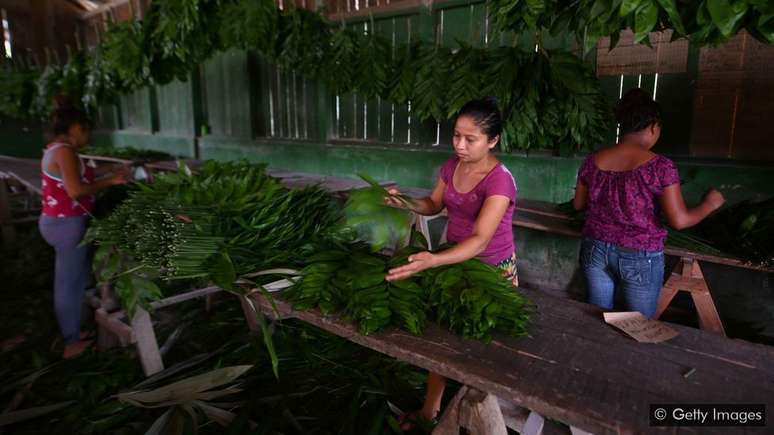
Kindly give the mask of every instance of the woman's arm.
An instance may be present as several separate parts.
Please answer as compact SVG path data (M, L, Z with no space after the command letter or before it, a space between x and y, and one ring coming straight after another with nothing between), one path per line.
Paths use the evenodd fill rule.
M695 225L701 221L724 204L725 200L722 194L718 191L714 189L710 189L705 195L701 203L696 207L689 209L686 207L679 184L674 184L665 187L663 192L659 199L660 204L667 221L670 226L678 230L684 229Z
M510 204L510 198L502 195L493 195L486 199L475 223L472 235L453 247L436 253L422 252L408 256L409 263L405 265L389 270L386 280L391 281L403 279L426 269L443 265L460 263L477 256L486 249Z
M576 181L575 195L572 201L574 209L579 211L586 209L588 194L588 190L585 184L579 179Z
M443 201L443 195L446 185L444 181L439 178L434 187L429 197L412 199L412 205L409 209L419 214L430 216L437 214L444 208ZM386 200L388 204L399 207L404 207L403 203L393 198L387 198ZM389 189L388 192L392 195L400 194L399 190L395 189Z
M126 183L128 174L124 171L120 171L114 175L108 178L102 179L90 184L81 183L81 176L79 168L79 159L75 151L67 147L62 147L55 152L54 160L62 177L65 190L72 199L77 199L81 197L93 194L100 190L112 185Z

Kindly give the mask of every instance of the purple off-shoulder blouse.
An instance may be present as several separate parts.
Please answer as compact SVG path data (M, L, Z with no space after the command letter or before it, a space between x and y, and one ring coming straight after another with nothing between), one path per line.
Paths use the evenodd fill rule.
M578 178L587 188L588 194L585 224L583 230L583 236L631 249L649 251L659 251L663 249L667 233L660 221L658 199L666 187L675 184L679 184L679 175L674 163L667 158L658 155L635 169L627 171L611 171L599 169L594 160L594 154L590 154L584 161L579 169Z

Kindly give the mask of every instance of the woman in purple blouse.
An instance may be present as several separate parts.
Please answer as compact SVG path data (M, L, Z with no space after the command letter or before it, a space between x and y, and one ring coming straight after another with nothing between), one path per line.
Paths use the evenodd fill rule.
M650 319L655 313L664 273L664 244L667 234L661 223L661 214L672 228L681 229L693 226L724 204L724 197L715 189L708 190L699 206L687 210L682 196L677 169L672 161L650 151L659 139L661 128L661 113L659 105L642 89L637 88L630 91L622 98L616 110L616 117L620 127L620 142L592 153L585 159L579 170L573 206L578 210L586 209L586 219L583 231L580 260L586 279L589 293L589 302L607 309L613 309L615 293L620 293L627 310L640 312Z
M389 270L386 280L390 281L402 279L432 267L458 263L476 257L487 263L501 268L505 276L517 285L515 244L513 240L512 217L515 206L517 188L513 176L492 152L498 143L502 129L502 119L496 101L492 98L467 102L460 111L455 124L453 140L455 155L443 164L436 184L429 197L416 199L413 211L423 215L434 215L446 207L448 215L447 239L456 243L452 248L437 252L421 252L408 257L408 264ZM427 420L435 418L440 408L441 399L445 388L445 379L438 374L429 373L426 400L419 416ZM398 201L387 201L399 207ZM391 190L390 194L397 194L398 190Z

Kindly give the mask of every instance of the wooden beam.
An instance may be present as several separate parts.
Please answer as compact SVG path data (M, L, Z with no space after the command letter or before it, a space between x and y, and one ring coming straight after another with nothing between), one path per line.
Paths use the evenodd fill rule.
M79 18L82 20L85 20L103 13L108 12L117 7L129 3L130 0L113 0L91 11L81 14Z

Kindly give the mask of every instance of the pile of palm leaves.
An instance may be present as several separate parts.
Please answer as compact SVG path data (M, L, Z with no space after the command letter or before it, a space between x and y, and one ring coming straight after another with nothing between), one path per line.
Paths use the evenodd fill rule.
M726 208L702 222L697 229L700 234L718 248L754 265L766 267L774 267L774 198L760 201L744 201Z
M301 272L302 277L294 286L282 294L299 310L318 308L325 314L339 313L357 323L362 334L367 335L378 331L389 325L397 326L420 336L429 319L464 337L489 341L494 331L517 337L526 333L529 314L528 303L498 269L474 259L458 264L438 267L401 281L387 282L385 277L389 269L405 264L409 255L419 251L415 248L403 248L391 257L374 252L365 244L334 245L309 258L309 263Z
M98 245L94 266L101 282L112 282L125 307L131 312L139 304L144 306L161 295L153 280L162 279L192 279L201 283L211 281L228 290L238 290L234 283L240 275L263 268L299 264L314 242L338 223L338 215L327 193L316 187L294 190L286 189L275 179L267 175L263 167L242 162L232 163L207 162L196 175L187 175L185 171L159 176L153 184L141 184L108 218L97 221L90 229L87 238Z
M74 360L63 360L48 348L53 331L32 328L42 339L4 352L0 375L6 381L0 389L0 400L6 409L0 413L0 429L16 434L63 433L86 434L110 434L161 433L165 434L320 433L356 434L375 427L374 433L400 433L394 412L419 407L425 375L420 370L300 322L288 321L276 325L274 336L277 352L283 363L283 375L277 380L270 371L270 360L259 339L246 332L241 308L232 297L216 301L217 309L207 314L202 304L193 303L169 307L155 326L168 368L146 380L134 355L125 349L86 353ZM181 331L170 348L174 331ZM7 403L17 403L10 410ZM13 292L17 297L25 292Z
M365 242L334 243L319 247L316 254L308 258L299 281L282 295L298 309L319 308L323 314L340 313L357 323L362 334L371 334L389 325L397 326L417 335L421 334L428 319L433 320L461 336L489 341L494 331L516 336L526 333L528 318L528 303L497 268L487 265L474 258L459 264L437 267L403 280L388 283L385 278L389 270L407 263L409 255L427 249L426 243L418 233L410 242L400 231L408 231L408 212L404 209L385 206L387 191L369 177L360 175L372 185L352 192L345 206L347 225L358 229L358 233ZM409 198L399 197L404 204L408 204Z

